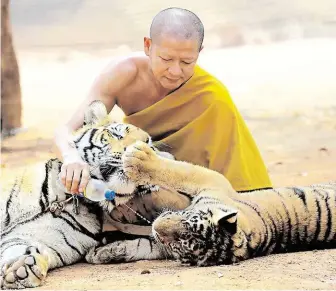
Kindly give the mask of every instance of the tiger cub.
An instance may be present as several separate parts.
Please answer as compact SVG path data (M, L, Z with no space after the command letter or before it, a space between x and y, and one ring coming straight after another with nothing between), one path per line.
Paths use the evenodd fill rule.
M274 253L321 248L336 248L336 182L300 187L286 187L242 193L235 192L227 179L217 172L185 162L165 159L156 155L150 147L142 142L137 142L126 150L123 160L125 174L137 184L150 183L186 193L194 198L190 206L180 211L166 211L153 221L152 230L155 241L171 255L184 263L193 265L204 266L233 263L255 257Z

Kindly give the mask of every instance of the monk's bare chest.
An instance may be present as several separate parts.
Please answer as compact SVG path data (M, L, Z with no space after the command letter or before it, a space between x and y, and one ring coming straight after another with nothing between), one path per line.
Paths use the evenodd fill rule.
M162 93L160 94L151 81L145 78L138 78L133 82L131 86L129 86L121 92L119 94L117 97L117 104L123 111L125 115L129 115L143 110L151 106L157 102L164 98L164 96Z

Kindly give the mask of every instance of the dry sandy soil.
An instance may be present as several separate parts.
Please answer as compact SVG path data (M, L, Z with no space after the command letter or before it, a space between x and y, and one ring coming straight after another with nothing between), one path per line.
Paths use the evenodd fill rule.
M246 47L205 53L200 62L227 84L237 105L241 110L261 150L275 186L294 185L306 185L335 179L336 145L336 87L334 79L336 67L333 53L336 49L335 40L322 40L296 43L291 42L263 47ZM182 266L172 261L143 261L125 264L93 266L83 263L52 271L41 289L72 289L76 290L129 289L179 290L240 289L285 289L336 290L336 250L325 250L308 252L275 255L246 261L236 265L200 268ZM69 52L44 51L39 53L33 52L20 52L19 57L21 68L24 108L23 120L26 131L3 141L1 163L3 184L23 166L34 167L35 163L56 155L52 140L53 130L60 118L69 115L74 106L78 104L90 85L95 75L107 62L111 52L103 52L92 55ZM140 274L144 270L148 270L149 274Z

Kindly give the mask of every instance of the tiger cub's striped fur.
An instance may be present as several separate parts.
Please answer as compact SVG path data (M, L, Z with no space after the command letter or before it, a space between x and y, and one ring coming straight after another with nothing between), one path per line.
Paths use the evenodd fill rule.
M167 211L161 214L153 223L152 230L157 243L166 248L167 253L179 259L183 262L203 266L237 262L254 257L273 253L308 249L336 247L336 182L302 187L288 187L237 194L224 176L214 171L185 162L165 159L156 155L152 149L141 141L129 147L123 159L125 172L135 183L151 183L188 194L194 198L190 206L180 211Z

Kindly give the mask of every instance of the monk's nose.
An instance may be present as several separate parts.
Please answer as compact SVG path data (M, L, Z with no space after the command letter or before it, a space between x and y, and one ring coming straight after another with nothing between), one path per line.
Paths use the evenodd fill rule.
M179 64L172 64L169 68L169 72L173 78L174 77L177 78L181 76L182 72L181 68L180 68Z

